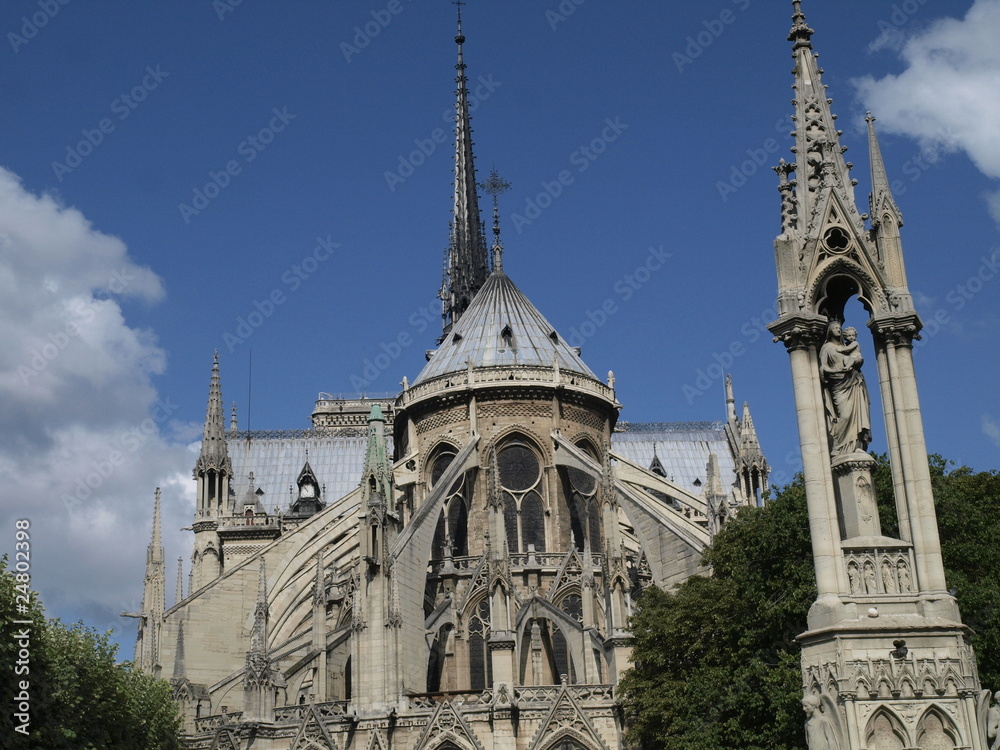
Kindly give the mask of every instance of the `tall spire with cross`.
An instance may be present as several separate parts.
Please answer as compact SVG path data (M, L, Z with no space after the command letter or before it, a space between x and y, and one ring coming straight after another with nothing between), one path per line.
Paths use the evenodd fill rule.
M492 250L493 269L494 273L502 273L502 255L503 249L500 239L500 230L498 204L498 197L511 188L510 183L503 179L494 168L486 182L479 186L488 194L492 196L493 202L493 226L494 242Z
M458 321L486 280L489 270L487 247L479 208L473 151L472 134L466 71L463 49L465 37L462 31L461 8L464 2L457 0L458 16L458 30L455 38L458 48L455 129L454 201L451 231L440 296L442 300L443 338Z

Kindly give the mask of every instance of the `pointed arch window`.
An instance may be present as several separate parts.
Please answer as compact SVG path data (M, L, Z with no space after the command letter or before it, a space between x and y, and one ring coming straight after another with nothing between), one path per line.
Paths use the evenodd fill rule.
M570 531L574 547L580 551L584 551L586 541L590 542L590 549L598 553L602 548L602 523L600 507L597 502L597 481L592 475L579 469L568 467L563 475L563 489L569 512ZM579 441L576 446L596 460L596 452L587 441Z
M534 546L535 551L544 551L546 547L545 518L541 491L542 465L537 453L523 441L513 440L504 445L497 454L497 465L503 508L508 551L513 553L527 552L529 543Z
M465 473L456 479L449 490L447 498L443 501L442 510L435 532L432 554L432 559L441 559L448 556L468 556L468 520L469 494ZM432 463L429 483L431 488L435 487L457 455L449 448L439 453Z
M469 620L467 631L467 639L469 654L470 690L484 690L487 685L492 685L492 665L489 656L488 643L490 632L490 605L488 599L483 598L476 606Z

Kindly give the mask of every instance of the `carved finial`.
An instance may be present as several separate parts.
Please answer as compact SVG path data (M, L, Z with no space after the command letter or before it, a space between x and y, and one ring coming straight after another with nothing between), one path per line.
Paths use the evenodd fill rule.
M790 32L788 40L795 43L794 48L806 47L811 48L811 37L814 32L806 23L806 19L801 7L801 0L793 0L793 26Z
M498 197L510 189L511 184L500 177L495 167L489 177L480 187L493 198L493 213L494 217L493 230L494 235L493 256L493 269L495 273L502 273L502 245L500 239L500 229L498 209Z

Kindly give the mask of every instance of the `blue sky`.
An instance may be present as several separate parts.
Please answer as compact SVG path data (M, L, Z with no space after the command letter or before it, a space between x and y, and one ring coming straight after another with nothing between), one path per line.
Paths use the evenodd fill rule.
M305 428L317 393L389 392L417 375L440 329L438 289L447 234L451 191L455 7L444 0L349 2L189 0L161 3L10 0L0 12L0 97L3 107L0 172L0 524L13 548L13 519L32 519L35 580L52 613L117 630L127 644L135 627L115 614L138 606L154 487L163 486L167 560L187 559L194 486L190 476L204 414L213 350L221 352L224 399L236 402L245 428ZM721 371L733 372L737 401L749 400L765 451L781 483L799 468L787 354L762 328L775 317L774 236L779 232L779 200L772 165L790 156L790 3L738 0L675 3L593 0L472 2L463 11L480 178L494 166L514 187L501 199L506 271L597 373L614 369L625 421L713 420L724 417ZM866 211L869 178L863 114L873 109L906 224L902 230L909 282L929 330L916 355L928 449L982 470L1000 466L1000 398L995 387L997 366L1000 122L1000 0L844 0L804 3ZM865 319L857 306L847 320L860 328ZM246 404L253 348L252 409ZM875 450L885 446L877 413ZM98 470L98 487L80 486Z

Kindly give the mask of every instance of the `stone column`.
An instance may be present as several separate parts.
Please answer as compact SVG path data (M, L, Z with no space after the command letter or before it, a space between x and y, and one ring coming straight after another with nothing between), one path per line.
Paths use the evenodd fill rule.
M875 335L876 360L887 440L900 538L905 541L911 541L909 513L905 498L905 485L902 467L899 437L893 401L894 397L890 382L887 346L885 341L881 336Z
M939 535L934 507L929 467L912 357L912 339L907 335L897 344L895 351L900 383L902 390L904 416L910 435L912 471L916 491L914 497L915 503L910 512L915 526L919 526L923 538L921 548L916 553L925 557L925 566L928 578L921 587L921 591L945 593L946 587Z
M797 316L794 320L779 321L770 327L777 340L783 341L790 354L793 385L810 523L810 533L817 579L818 597L810 612L810 628L831 624L839 618L841 601L839 595L842 588L838 571L840 557L839 532L835 527L837 517L833 498L827 430L823 422L824 408L819 390L818 345L825 331L825 320L820 318L804 320Z

